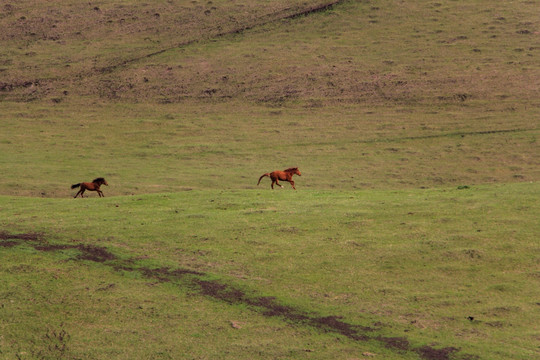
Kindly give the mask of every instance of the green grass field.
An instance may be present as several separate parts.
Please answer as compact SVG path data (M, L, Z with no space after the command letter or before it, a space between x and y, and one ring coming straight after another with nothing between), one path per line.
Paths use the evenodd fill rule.
M447 1L271 1L103 1L92 3L57 0L41 4L29 0L2 4L0 46L0 357L4 359L327 359L520 360L540 357L540 242L540 180L540 68L537 63L540 26L535 2ZM294 192L288 183L272 192L269 178L256 185L261 174L293 166L301 168ZM76 200L70 185L105 176L104 199L91 192Z
M258 358L303 358L308 350L313 358L355 357L367 352L386 358L416 358L425 345L437 349L455 349L456 358L467 358L475 354L492 358L532 358L536 352L538 297L538 189L537 183L472 187L467 189L336 191L199 190L177 193L75 200L1 197L2 225L13 232L2 234L3 279L2 350L7 357L24 352L29 356L60 356L64 358L160 358L193 357ZM273 311L253 303L259 298L269 298L288 311ZM353 328L347 328L331 323L324 326L314 320L332 317ZM222 286L216 294L201 286L201 280ZM119 340L110 343L109 332Z

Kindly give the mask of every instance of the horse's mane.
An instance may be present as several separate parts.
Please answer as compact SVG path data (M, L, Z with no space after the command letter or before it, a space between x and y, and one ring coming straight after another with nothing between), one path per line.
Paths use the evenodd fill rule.
M99 182L103 182L106 180L102 177L100 177L95 179L91 182L95 183Z
M285 170L283 171L285 172L292 172L298 170L298 167L291 167L293 168L289 168Z

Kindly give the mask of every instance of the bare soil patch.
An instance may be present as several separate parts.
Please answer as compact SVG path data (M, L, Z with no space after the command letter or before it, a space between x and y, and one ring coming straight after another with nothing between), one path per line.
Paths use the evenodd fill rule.
M278 317L289 323L299 326L308 326L326 333L332 333L341 335L355 341L377 340L389 348L401 351L418 353L422 359L430 360L471 359L470 355L465 354L461 357L456 357L457 348L449 347L439 349L426 345L419 348L413 348L405 337L392 337L374 336L375 328L351 324L346 321L340 316L333 315L327 316L319 316L291 306L281 304L275 297L267 296L262 297L255 294L251 294L236 286L215 280L208 280L208 274L188 269L180 268L172 269L168 267L152 268L137 265L137 261L132 259L125 260L121 259L104 247L85 244L51 244L43 239L42 234L34 233L10 234L6 232L0 232L0 247L10 248L20 245L30 245L36 250L46 252L52 252L70 249L78 250L79 254L72 258L75 261L87 260L107 265L116 271L138 272L144 276L160 282L175 282L193 289L197 293L233 305L242 304L248 306L250 310L268 317Z
M458 351L458 349L451 347L444 348L440 349L435 349L428 346L424 346L416 350L421 356L422 358L430 360L445 360L450 359L451 354Z

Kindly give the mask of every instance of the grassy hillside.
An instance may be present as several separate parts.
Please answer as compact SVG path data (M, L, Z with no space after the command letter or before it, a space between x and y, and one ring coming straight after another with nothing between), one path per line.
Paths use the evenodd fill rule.
M72 195L69 185L103 176L110 182L105 196L202 189L255 189L259 176L264 173L297 165L305 176L298 178L298 189L331 189L408 188L467 185L485 183L536 181L540 177L538 130L532 128L531 118L515 114L495 120L467 108L429 115L424 107L408 113L406 107L362 109L354 106L326 107L313 110L300 107L272 108L235 103L202 105L96 104L87 108L84 104L35 105L29 110L26 104L5 104L6 114L0 147L0 163L5 170L0 181L2 194L47 197L66 197Z
M77 201L65 199L0 198L2 226L13 232L2 234L2 352L7 358L24 353L21 358L190 358L363 358L367 352L386 359L525 359L537 356L538 286L538 186L532 183L459 189L395 191L218 191L210 190Z
M538 23L533 4L524 1L520 6L479 1L442 3L346 2L309 14L324 3L245 2L84 3L48 3L39 8L29 1L9 5L0 22L8 31L3 35L1 100L3 130L0 136L0 160L4 170L0 194L57 197L68 196L69 184L104 175L112 184L109 195L171 191L189 188L239 189L253 187L260 173L296 165L309 176L303 187L335 189L425 187L500 182L536 181L539 175L538 112L539 69L535 62Z
M430 1L417 1L412 4L393 1L342 1L324 11L291 18L294 13L302 14L320 7L324 2L277 1L267 2L243 1L169 1L148 3L135 1L90 3L70 2L51 2L38 6L28 0L4 6L5 14L0 20L3 28L3 98L22 100L47 99L57 102L83 95L109 100L176 102L198 99L239 99L272 104L290 101L301 101L315 106L329 102L347 103L466 104L481 102L488 108L501 111L538 103L539 71L535 58L538 54L538 21L535 2L520 1L519 6L506 2L494 5L489 1L476 0L467 2L455 1L446 4Z
M26 359L217 359L530 359L538 356L538 237L540 68L538 62L540 23L535 2L449 1L151 1L22 1L0 4L0 170L0 357ZM260 174L297 165L303 177L295 177L297 192L289 187L271 191L268 178L256 187ZM105 176L104 198L72 199L71 184Z

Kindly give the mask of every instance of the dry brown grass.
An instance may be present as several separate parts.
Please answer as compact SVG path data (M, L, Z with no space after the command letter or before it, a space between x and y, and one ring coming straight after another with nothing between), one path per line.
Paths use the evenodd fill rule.
M378 4L344 2L321 14L290 19L291 14L308 11L326 3L319 1L306 2L274 1L269 3L213 1L209 2L105 3L98 5L66 1L37 5L30 2L5 5L6 12L0 23L6 29L1 38L7 51L2 60L4 65L3 98L24 100L47 98L60 101L69 96L88 96L117 101L142 102L172 102L215 99L222 101L237 99L276 104L299 100L317 106L328 103L427 104L466 103L472 101L504 102L510 104L537 101L540 75L534 60L538 50L538 22L532 14L533 5L526 2L518 9L507 3L487 8L488 2L479 2L474 5L432 3L428 1L394 6L389 1Z

